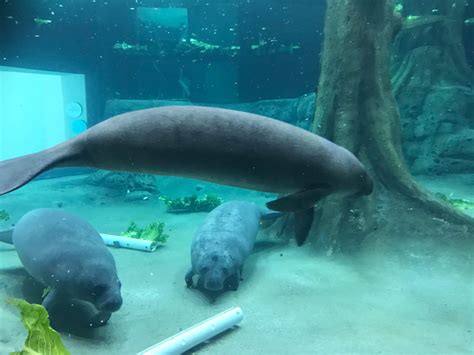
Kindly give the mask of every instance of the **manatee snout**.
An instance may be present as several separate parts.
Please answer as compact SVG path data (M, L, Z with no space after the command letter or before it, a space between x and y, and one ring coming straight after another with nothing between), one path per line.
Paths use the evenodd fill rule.
M101 311L115 312L117 311L121 308L123 301L121 296L120 293L117 293L113 295L108 297L103 303L96 304L96 308Z
M204 280L204 285L205 289L212 291L219 291L223 290L224 286L224 284L225 276L223 272L218 270L214 270L205 275Z
M234 272L234 263L232 258L228 255L217 254L212 253L201 260L201 264L202 266L199 270L199 275L203 285L206 290L213 291L220 291L224 290L225 286L225 282L230 275Z
M362 186L360 193L363 195L369 195L373 192L374 186L374 182L371 176L366 172L365 172L361 174Z
M374 186L374 182L371 176L365 171L364 171L357 175L358 182L357 186L358 186L357 192L353 195L357 197L369 195L373 192Z
M93 303L97 310L101 311L114 312L118 311L121 307L123 302L121 294L121 286L120 282L116 282L118 283L109 286L103 285L96 286L93 291L93 294L95 299Z

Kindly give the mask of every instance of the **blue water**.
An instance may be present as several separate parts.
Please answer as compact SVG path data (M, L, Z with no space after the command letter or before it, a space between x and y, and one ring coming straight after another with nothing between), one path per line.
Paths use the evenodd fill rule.
M322 250L311 236L303 247L297 247L293 237L293 216L286 215L273 223L263 221L253 251L245 263L239 289L216 295L203 290L187 289L183 278L191 266L190 247L195 232L206 220L207 214L221 202L244 200L263 207L279 195L178 177L108 172L86 167L49 169L17 191L0 196L0 231L12 229L27 212L39 208L61 209L82 218L100 233L121 237L133 223L142 228L161 222L169 239L153 252L110 246L122 287L123 305L102 328L84 327L81 307L67 303L50 315L51 322L71 354L135 354L230 307L241 306L245 320L234 328L188 352L202 354L371 354L375 353L420 354L469 354L473 348L472 258L458 259L462 267L445 259L444 241L432 248L406 246L397 240L406 236L389 236L395 250L403 250L407 258L402 260L375 244L360 254L335 255L332 247ZM326 4L325 0L195 0L65 0L61 1L1 0L0 11L0 161L40 151L71 138L113 116L138 109L174 105L203 105L227 108L271 117L311 131L318 97ZM415 91L399 93L403 147L410 168L418 181L431 192L462 205L461 212L474 217L474 154L472 148L473 81L463 76L462 84L438 80L426 67L427 81L411 79ZM21 350L27 336L18 310L5 302L11 298L20 298L32 303L42 303L44 286L27 274L13 246L0 242L0 354ZM468 74L474 61L472 37L474 3L465 8L459 37ZM437 16L462 3L435 7L423 1L401 1L403 16ZM428 26L412 42L395 42L399 51L437 46L427 40L431 36L442 43L443 36ZM205 207L198 211L188 206L170 207L165 201L197 197ZM390 197L377 200L378 210L391 205ZM430 84L444 92L446 101L440 101ZM419 63L442 63L440 56ZM218 201L216 205L205 205L208 196ZM468 255L472 242L458 253ZM430 264L438 255L442 264ZM411 104L417 93L421 103Z

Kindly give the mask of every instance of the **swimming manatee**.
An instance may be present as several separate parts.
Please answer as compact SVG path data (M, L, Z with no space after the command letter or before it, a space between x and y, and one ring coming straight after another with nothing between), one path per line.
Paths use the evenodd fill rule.
M342 195L366 195L372 192L373 182L363 165L351 152L318 135L278 120L245 112L216 108L192 106L169 106L129 112L107 119L68 141L40 152L0 162L0 195L5 194L22 186L39 174L54 167L84 166L110 170L188 177L221 184L280 194L282 197L267 204L270 209L283 212L296 212L298 244L302 244L312 223L314 204L326 196L335 193Z
M222 204L210 212L203 223L198 229L192 241L191 248L191 268L185 276L185 281L188 287L193 287L193 275L199 275L198 284L202 284L205 289L211 291L221 291L225 289L237 290L241 278L243 265L253 248L261 219L266 218L278 218L282 213L271 212L252 203L241 201L231 201Z
M105 245L98 232L88 223L82 219L61 209L37 209L29 212L22 217L12 230L0 232L0 241L13 243L20 260L27 272L35 279L50 289L42 304L50 313L55 306L77 300L89 302L95 307L96 312L87 320L86 325L95 327L105 324L110 317L112 312L119 310L122 304L121 289L121 284L118 277L114 258Z

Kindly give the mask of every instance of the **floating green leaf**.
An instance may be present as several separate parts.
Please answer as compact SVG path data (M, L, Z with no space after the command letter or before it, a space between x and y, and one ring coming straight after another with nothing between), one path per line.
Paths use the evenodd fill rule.
M43 306L36 304L31 304L26 301L21 299L14 298L7 301L9 303L16 306L20 311L23 324L29 333L25 342L23 350L19 352L14 352L10 355L70 355L70 352L66 348L62 342L60 336L50 325L48 313Z

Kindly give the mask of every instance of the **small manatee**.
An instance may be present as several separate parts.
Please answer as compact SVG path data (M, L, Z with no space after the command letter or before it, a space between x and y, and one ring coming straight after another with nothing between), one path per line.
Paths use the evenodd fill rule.
M205 289L211 291L222 291L226 289L237 290L241 279L243 264L253 249L261 218L278 218L281 214L259 207L253 203L241 201L230 201L219 206L210 212L194 236L191 247L191 268L185 276L185 281L188 287L193 287L193 276L198 274L199 278L198 284L202 284Z

